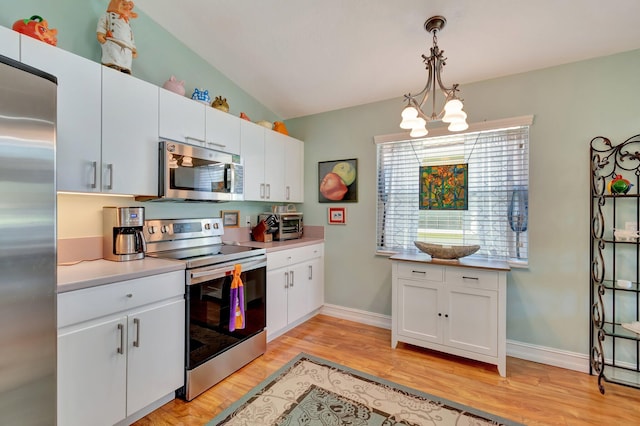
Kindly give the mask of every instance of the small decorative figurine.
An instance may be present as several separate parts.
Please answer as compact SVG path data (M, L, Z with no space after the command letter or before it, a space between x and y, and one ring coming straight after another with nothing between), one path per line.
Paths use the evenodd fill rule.
M260 120L255 123L266 128L271 129L273 128L273 126L271 122L264 120Z
M217 96L213 102L211 104L212 107L227 113L229 112L229 106L226 99L221 96Z
M13 24L12 29L17 32L42 41L48 44L55 46L57 45L57 29L48 28L48 22L39 16L35 15L27 19L22 19L17 21Z
M197 88L195 88L191 98L200 102L204 103L208 105L211 101L210 97L208 93L208 90L200 90Z
M113 68L131 75L132 58L137 57L137 52L134 41L133 33L129 21L130 19L137 18L137 13L133 12L134 2L130 0L110 0L106 13L100 17L97 27L97 39L102 46L102 57L101 61L103 65Z
M176 76L171 76L169 80L165 81L164 85L163 83L163 88L183 96L185 95L185 89L184 84L185 82L183 80L179 81L174 77Z
M612 194L627 194L633 185L629 181L618 174L607 184L608 191Z
M279 121L275 121L277 122L274 122L273 130L279 132L283 134L288 135L288 131L284 123Z
M247 121L251 121L249 117L243 112L240 113L240 118L245 120Z

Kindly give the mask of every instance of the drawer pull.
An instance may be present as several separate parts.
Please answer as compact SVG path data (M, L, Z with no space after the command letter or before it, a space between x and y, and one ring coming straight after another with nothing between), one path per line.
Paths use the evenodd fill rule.
M412 273L416 273L425 274L427 273L424 271L420 271L412 270Z
M462 276L463 279L480 280L478 279L480 278L476 277Z
M128 298L132 298L133 296L133 294L129 293L130 294L126 294L127 299Z

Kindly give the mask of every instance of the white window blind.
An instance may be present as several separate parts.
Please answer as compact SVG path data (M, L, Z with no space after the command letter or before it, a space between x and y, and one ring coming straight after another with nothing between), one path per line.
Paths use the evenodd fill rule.
M402 139L381 142L377 140L378 176L377 227L377 252L391 252L416 251L414 240L439 244L460 245L478 244L481 248L476 255L494 259L513 260L526 262L528 257L528 230L529 124L467 132L463 134L430 137L410 140ZM468 163L468 210L420 210L420 166L456 164Z

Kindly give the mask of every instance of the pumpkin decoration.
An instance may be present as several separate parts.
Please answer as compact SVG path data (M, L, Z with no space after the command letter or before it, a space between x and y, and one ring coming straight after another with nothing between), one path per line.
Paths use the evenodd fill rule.
M243 112L240 113L240 118L247 121L251 121L247 115Z
M229 106L226 99L221 96L217 96L211 104L212 107L222 111L225 112L229 112Z
M274 123L273 130L277 132L279 132L283 134L288 135L288 131L284 123L280 121L275 121Z
M12 29L17 32L42 41L53 46L57 46L57 30L48 27L48 22L41 17L36 15L34 15L27 19L22 19L17 21L13 24Z

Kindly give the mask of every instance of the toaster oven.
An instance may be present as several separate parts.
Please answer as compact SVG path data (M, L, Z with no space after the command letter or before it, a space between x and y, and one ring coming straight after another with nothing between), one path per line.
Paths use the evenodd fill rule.
M273 224L268 232L273 234L273 240L283 241L285 240L301 238L303 233L303 217L301 212L290 212L286 213L264 213L258 215L258 223L266 219L270 216L275 216L276 222Z

